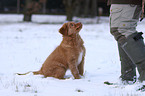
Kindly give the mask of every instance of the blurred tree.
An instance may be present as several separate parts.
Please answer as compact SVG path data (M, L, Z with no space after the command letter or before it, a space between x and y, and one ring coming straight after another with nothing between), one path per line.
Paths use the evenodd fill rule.
M88 17L89 13L89 10L90 0L85 0L84 3L85 1L84 6L84 16L87 17Z
M23 20L26 21L31 21L32 15L33 14L39 11L41 8L42 3L45 3L47 1L45 0L26 0L25 3L24 13L24 17Z
M98 3L97 5L98 1L97 3L98 0L85 0L84 3L85 1L84 6L84 17L90 17L88 16L93 17L97 16L97 7Z
M20 0L17 0L17 13L21 12L20 11Z
M46 0L39 0L39 1L42 5L42 13L45 14L46 12Z
M65 5L65 9L67 17L67 21L72 21L76 7L81 1L82 0L63 0L63 4Z
M92 0L92 2L91 6L92 4L91 9L91 17L93 17L97 16L97 0Z
M83 9L84 11L83 7L84 3L83 5L84 0L77 0L77 3L75 9L74 15L78 17L80 17L82 14Z

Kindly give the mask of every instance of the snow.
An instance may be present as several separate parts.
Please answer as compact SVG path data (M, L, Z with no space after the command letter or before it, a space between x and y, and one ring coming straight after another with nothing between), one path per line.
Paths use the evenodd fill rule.
M24 22L22 20L24 15L8 14L0 14L0 96L60 96L144 96L145 94L144 92L136 91L142 84L138 82L132 85L123 85L120 83L120 86L110 86L104 85L104 81L116 82L120 82L119 77L120 75L120 64L117 47L117 44L113 37L109 32L109 17L101 17L101 21L99 24L95 24L97 18L90 19L88 18L82 19L84 18L74 18L75 21L80 21L84 24L80 34L83 39L85 43L86 50L85 65L85 71L84 76L80 79L75 80L72 75L70 71L67 70L66 77L70 77L69 79L61 80L50 77L44 78L40 75L35 76L31 73L24 76L19 76L15 73L24 73L30 71L34 71L39 70L43 63L47 57L60 43L62 39L61 35L58 31L59 29L65 21L66 17L61 15L62 16L52 15L33 15L32 23ZM137 30L145 32L144 23L145 25L145 19L143 22L139 22Z

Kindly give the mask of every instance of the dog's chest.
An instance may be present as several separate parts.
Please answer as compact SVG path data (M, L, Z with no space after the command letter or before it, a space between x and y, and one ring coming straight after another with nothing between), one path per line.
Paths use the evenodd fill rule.
M83 52L82 50L79 54L78 59L78 66L81 62L83 57Z

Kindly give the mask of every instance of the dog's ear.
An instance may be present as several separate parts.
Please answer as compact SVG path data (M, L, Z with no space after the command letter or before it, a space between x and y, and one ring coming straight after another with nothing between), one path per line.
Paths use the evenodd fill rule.
M68 27L67 28L67 23L62 24L64 25L59 29L59 32L63 35L67 35Z

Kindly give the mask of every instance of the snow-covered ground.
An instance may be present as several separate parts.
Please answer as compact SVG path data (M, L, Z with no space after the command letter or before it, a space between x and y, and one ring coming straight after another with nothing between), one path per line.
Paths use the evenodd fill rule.
M86 50L85 65L85 71L84 75L81 79L75 80L69 71L65 74L71 78L64 80L60 80L50 77L44 79L42 75L35 76L31 73L27 75L23 76L19 76L14 73L26 73L24 72L39 70L42 64L47 57L60 43L62 39L61 35L58 31L59 29L65 21L65 16L41 15L33 15L32 23L22 22L23 15L10 15L0 14L0 96L145 96L145 92L136 91L141 85L140 83L136 83L132 85L109 86L104 85L104 81L116 82L120 82L119 78L120 74L120 64L117 47L117 44L113 37L109 32L109 17L101 17L101 22L98 24L94 24L97 20L97 18L91 19L74 18L75 21L80 21L84 24L80 34L83 39L85 43ZM141 31L145 32L145 20L139 23L137 29Z

